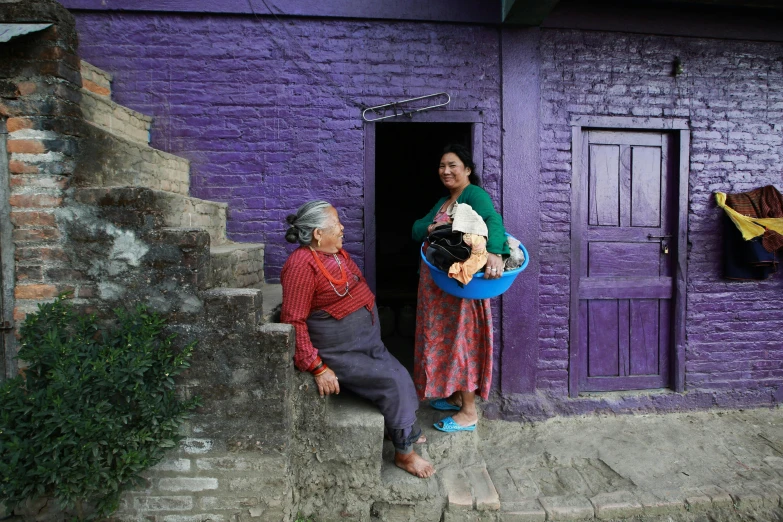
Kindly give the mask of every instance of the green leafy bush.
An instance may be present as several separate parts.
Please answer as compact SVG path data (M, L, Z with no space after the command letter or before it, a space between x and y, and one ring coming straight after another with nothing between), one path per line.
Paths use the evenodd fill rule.
M141 306L132 311L115 310L117 320L108 328L100 327L95 315L79 315L62 297L49 304L41 305L37 313L29 315L21 328L21 347L17 357L28 364L24 374L3 383L0 389L0 498L10 510L29 499L53 495L62 507L84 518L85 508L90 505L88 519L106 516L117 508L123 488L139 480L139 473L160 461L168 449L175 447L182 437L178 434L180 424L199 403L198 397L183 402L177 396L173 378L187 368L194 343L177 352L173 346L173 337L164 335L165 320Z

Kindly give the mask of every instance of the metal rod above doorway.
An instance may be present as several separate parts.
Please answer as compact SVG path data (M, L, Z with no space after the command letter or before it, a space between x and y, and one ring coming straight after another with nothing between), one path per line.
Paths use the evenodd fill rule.
M447 105L450 103L450 97L448 93L443 92L402 100L367 108L362 113L363 120L367 122L372 122L399 116L409 116L415 113ZM412 102L436 98L445 96L445 102L430 105L410 110L405 110L402 105ZM368 111L372 113L370 118L367 115ZM392 111L392 114L387 114L388 111ZM376 117L372 117L373 114L380 116Z

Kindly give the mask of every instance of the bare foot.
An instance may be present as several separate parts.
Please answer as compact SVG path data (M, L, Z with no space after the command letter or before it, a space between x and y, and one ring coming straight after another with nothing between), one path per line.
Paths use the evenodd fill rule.
M395 464L402 469L420 478L427 478L431 476L435 473L435 470L431 463L426 460L422 457L418 455L414 450L405 455L395 451Z

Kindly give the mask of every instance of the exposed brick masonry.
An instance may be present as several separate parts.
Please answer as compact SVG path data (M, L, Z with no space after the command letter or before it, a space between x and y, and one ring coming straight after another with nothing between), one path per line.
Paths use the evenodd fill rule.
M16 278L14 318L18 322L42 300L48 300L64 291L78 291L84 277L75 271L67 270L68 258L62 246L64 241L56 219L56 214L63 204L65 191L69 184L69 176L73 173L75 149L75 123L82 115L78 104L80 97L79 59L76 54L77 39L72 16L56 2L42 1L34 4L22 3L6 5L0 12L0 21L51 21L55 25L41 32L23 36L4 44L4 59L0 64L0 116L5 117L8 134L7 147L9 158L11 221L14 227L12 239L15 247Z

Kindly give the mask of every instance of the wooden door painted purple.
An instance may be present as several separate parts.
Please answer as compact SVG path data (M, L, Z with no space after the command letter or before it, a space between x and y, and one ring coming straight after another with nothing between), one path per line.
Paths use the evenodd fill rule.
M581 133L583 170L579 197L581 201L574 215L584 233L582 237L578 278L578 335L574 340L578 345L578 369L579 391L603 391L664 388L671 384L670 362L672 351L671 326L674 294L673 261L676 257L677 193L675 179L673 136L664 132L591 131Z

